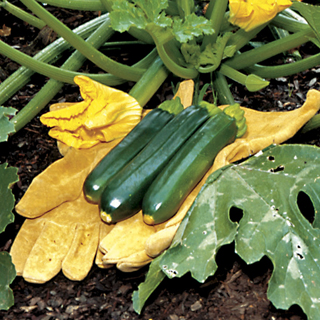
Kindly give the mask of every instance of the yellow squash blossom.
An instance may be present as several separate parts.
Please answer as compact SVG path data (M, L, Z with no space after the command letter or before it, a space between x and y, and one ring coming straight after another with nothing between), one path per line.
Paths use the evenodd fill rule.
M238 26L246 31L249 31L273 19L278 13L291 6L292 2L289 0L229 0L229 5L230 13L229 22L233 24Z
M51 111L41 116L40 120L44 124L52 128L49 132L50 136L69 146L77 148L89 148L101 142L107 142L125 136L141 119L142 109L138 102L128 94L119 90L103 85L85 76L77 76L74 80L79 87L81 95L84 100L77 103L63 103L53 104L50 108Z

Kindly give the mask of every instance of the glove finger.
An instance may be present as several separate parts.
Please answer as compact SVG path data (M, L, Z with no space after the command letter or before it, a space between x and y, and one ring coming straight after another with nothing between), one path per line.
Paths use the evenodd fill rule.
M245 111L245 115L247 126L247 130L244 136L228 146L219 152L216 158L213 166L210 170L211 173L216 170L228 164L247 157L267 147L272 144L278 144L282 143L295 135L298 130L317 113L320 108L320 92L312 89L308 91L306 100L300 108L291 111L283 112L262 112L245 108L241 108Z
M71 280L78 281L82 280L86 277L90 270L93 264L94 259L97 250L99 238L99 223L87 225L81 224L77 225L72 243L70 248L62 263L62 270L65 276Z
M194 88L194 81L190 79L189 80L185 80L182 82L181 82L175 95L174 98L179 97L181 102L184 107L185 108L186 108L192 105Z
M114 142L99 145L93 148L86 150L81 150L73 149L68 152L65 157L56 161L49 166L46 170L41 173L33 180L28 189L20 201L16 206L16 211L23 216L33 218L40 216L64 202L74 200L78 198L82 191L82 187L85 179L91 170L96 164L112 147L116 145L119 141L112 141Z
M122 259L117 262L116 267L120 270L124 272L133 272L138 270L152 261L152 258L147 255L143 249L142 251L136 252L133 254L127 257Z
M26 261L22 275L26 281L34 283L43 283L52 279L61 270L62 262L66 255L71 245L75 232L75 228L71 228L68 226L59 225L51 221L47 221L44 226Z
M100 243L100 250L106 255L102 258L104 263L116 263L120 260L133 254L140 251L144 250L144 245L146 240L151 234L155 233L155 228L151 226L146 225L143 221L142 212L140 212L132 217L116 224L112 230Z
M78 224L88 224L103 223L100 218L98 205L87 202L84 197L83 192L76 200L72 201L68 201L63 203L57 207L46 213L44 217L49 221L53 221L60 225L68 226L72 226Z
M67 145L60 141L57 141L57 147L61 155L64 156L70 151L74 148Z
M102 257L103 259L103 253L98 248L95 261L96 265L100 268L109 268L114 266L114 264L103 264ZM100 226L100 234L99 239L104 239L110 232L113 229L114 225L110 225L103 223L101 223Z
M173 239L179 226L179 222L177 224L161 230L153 234L146 240L145 245L145 251L147 255L153 258L157 257L159 255L170 246Z
M44 226L45 221L42 219L30 220L25 220L14 241L10 250L10 254L12 258L12 261L15 266L16 272L18 276L22 275L26 262L34 245L36 242Z

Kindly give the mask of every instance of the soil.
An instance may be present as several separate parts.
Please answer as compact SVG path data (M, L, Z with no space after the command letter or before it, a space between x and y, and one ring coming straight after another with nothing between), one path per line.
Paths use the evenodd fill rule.
M87 277L81 282L70 281L60 273L52 280L42 285L30 284L18 276L11 285L15 298L15 304L7 311L0 311L0 319L29 319L33 320L68 319L163 319L174 320L195 319L259 320L263 319L276 320L306 320L306 316L298 306L293 306L288 310L278 310L267 299L268 282L272 273L272 263L266 258L252 265L246 265L234 252L233 244L222 248L217 255L218 271L204 283L198 283L188 275L180 279L164 280L147 302L140 316L133 311L131 297L133 292L144 279L148 270L147 266L133 273L123 273L115 268L104 270L94 266ZM0 154L0 163L6 162L11 166L18 167L20 180L13 188L16 201L20 200L32 180L50 164L61 157L56 147L56 142L47 135L48 129L44 127L37 116L23 129L11 137L8 142L1 143ZM307 91L311 88L320 89L319 68L314 69L282 79L272 80L269 87L259 92L251 93L234 83L232 89L234 96L241 105L260 110L288 110L300 107L305 99ZM53 32L42 32L14 18L0 7L0 29L12 28L9 33L1 36L2 40L32 55L56 38ZM20 110L34 95L47 79L40 75L34 75L29 83L3 105L12 106ZM47 6L48 10L71 28L73 28L99 14L99 12L80 12ZM15 222L8 226L5 232L0 235L0 251L8 251L24 219L15 213ZM81 101L77 86L65 85L52 102L73 101ZM320 146L320 130L314 130L307 134L299 133L288 142L310 144ZM172 95L171 82L177 79L168 79L148 104L150 108ZM20 66L4 56L0 56L0 81L4 80ZM112 58L124 61L129 59L128 53L110 52ZM312 54L316 48L309 46L302 46L298 51L304 56ZM87 72L94 70L94 65L87 63L81 68ZM128 83L121 88L127 91L132 84ZM205 99L213 99L209 90ZM49 111L47 106L43 112Z

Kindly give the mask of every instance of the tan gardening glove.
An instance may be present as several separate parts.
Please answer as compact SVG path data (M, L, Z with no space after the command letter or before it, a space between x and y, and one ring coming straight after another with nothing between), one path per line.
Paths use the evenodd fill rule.
M100 242L100 249L104 254L103 261L107 266L110 262L116 264L119 269L127 272L136 270L149 263L155 257L169 247L176 232L181 222L200 190L209 175L214 171L230 163L247 157L267 147L272 144L279 144L289 139L309 120L315 115L320 108L320 92L315 90L310 90L307 95L307 99L302 107L293 111L283 112L261 112L243 108L247 122L247 131L245 135L219 152L212 167L201 181L191 193L185 201L176 215L166 222L157 226L149 226L144 224L141 212L133 217L125 221L119 222L104 239Z
M85 76L75 77L75 82L79 85L81 94L84 100L78 103L61 103L52 105L49 112L40 117L41 121L51 127L50 134L59 140L58 144L60 151L65 157L56 161L34 179L27 191L15 208L18 213L27 218L23 224L11 248L11 255L18 275L22 275L28 282L41 283L46 282L56 275L61 269L70 280L81 280L89 273L96 255L96 263L102 267L101 254L97 250L99 242L112 228L101 221L98 205L89 204L84 198L82 188L85 179L101 158L105 156L141 119L142 109L136 100L124 92L105 86Z
M23 224L12 246L10 253L18 275L22 275L26 281L37 283L43 283L51 279L61 270L70 280L81 280L87 275L91 268L96 255L99 242L113 227L107 225L100 220L99 209L97 205L89 204L83 197L82 186L86 177L95 165L119 140L108 143L101 143L93 148L81 150L71 149L66 153L65 157L56 161L34 179L27 191L15 208L18 213L27 218Z

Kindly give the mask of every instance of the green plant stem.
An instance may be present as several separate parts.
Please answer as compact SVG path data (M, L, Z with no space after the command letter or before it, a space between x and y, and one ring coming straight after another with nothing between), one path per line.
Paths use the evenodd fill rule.
M212 74L214 74L213 81L213 88L216 93L217 93L219 102L221 104L229 104L231 105L235 103L233 96L230 90L229 85L224 75L218 71L216 71Z
M58 7L62 8L78 10L89 11L102 11L106 10L106 8L104 4L105 0L73 0L69 1L61 0L46 0L45 3L49 5ZM171 0L168 1L169 4L167 10L166 9L167 14L171 15L173 16L178 15L178 11L177 6L175 1ZM43 3L43 1L39 0L37 0L38 2Z
M236 51L240 50L243 47L248 44L250 40L254 38L267 24L264 24L248 32L242 29L241 28L234 33L228 42L228 46L234 46Z
M22 20L35 27L39 29L41 29L46 25L43 21L32 15L28 13L16 6L12 4L6 0L2 0L0 3L0 7L4 8L6 10L13 15Z
M275 26L271 24L268 25L268 26L272 34L275 39L281 39L286 37L290 35L289 31L286 30ZM294 60L301 60L302 58L297 48L293 49L292 49L290 53L288 52L284 52L283 55L286 56L290 55Z
M306 42L308 42L313 35L313 31L306 29L291 35L285 38L273 41L262 46L237 55L225 61L225 64L237 70L243 69L265 60L271 57L296 47Z
M22 66L0 84L0 105L1 105L27 83L30 81L30 77L34 74L34 71L26 67ZM47 63L52 63L57 60L64 51L71 47L69 43L64 40L63 38L59 38L50 44L34 56L33 59L41 61ZM104 21L107 16L107 14L96 18L74 29L75 33L84 38L88 37L92 32L94 30Z
M172 40L167 43L166 43L163 45L164 49L167 54L171 59L174 62L178 65L179 65L181 61L185 61L180 49L181 44L175 39L172 39Z
M295 19L290 17L283 14L278 14L271 22L271 24L279 28L284 29L290 32L298 32L306 29L310 29L310 27L307 23L299 21Z
M53 79L50 79L33 98L21 111L10 120L15 126L15 132L19 131L22 128L42 110L53 98L59 91L63 87L64 83ZM89 36L86 41L96 48L100 47L113 33L110 29L105 30L104 24L103 24ZM61 67L61 69L72 70L76 70L80 68L86 59L79 51L75 51L65 62Z
M214 33L211 35L205 35L202 43L202 47L203 49L210 43L215 43L219 34L222 23L224 19L224 15L228 6L228 4L229 0L211 1L213 0L210 1L210 5L212 1L213 2L212 8L209 19L211 23L212 28L214 29Z
M8 45L3 42L0 42L0 53L11 58L13 60L38 73L50 78L67 83L74 84L73 77L82 75L89 77L97 81L110 86L115 86L125 82L126 80L113 75L114 74L97 74L76 72L62 69L45 63L34 59L23 53L17 50L12 48ZM142 62L136 64L131 67L141 70L147 70L144 68L138 68L142 66Z
M76 10L91 11L103 11L104 9L103 5L101 4L100 0L73 0L69 1L61 0L46 0L45 3L49 5L58 7L63 8ZM36 1L43 3L43 1L39 0Z
M152 30L149 30L150 35L152 36L155 43L159 55L166 67L175 75L182 78L187 79L192 79L198 76L198 71L194 68L186 68L179 65L176 62L177 57L171 58L168 53L169 52L175 52L176 50L175 45L173 40L173 36L169 35L165 41L162 37L161 41L159 36L153 34Z
M192 0L176 0L177 5L179 13L179 16L183 19L187 16L194 12L194 1Z
M247 77L246 75L224 64L222 64L219 70L220 73L229 78L245 86Z
M138 40L134 40L130 41L119 41L107 42L102 45L99 49L100 50L113 50L117 49L121 50L121 48L126 47L134 46L139 45L146 45L145 43Z
M139 80L132 88L129 93L133 97L138 101L141 106L145 106L145 105L155 93L161 85L165 80L169 74L169 70L165 66L160 57L157 57L144 74Z
M256 64L253 66L244 69L246 72L254 74L263 78L276 78L288 76L298 73L311 68L320 64L320 53L309 57L302 60L287 64L276 66L263 66Z
M88 76L95 80L107 85L114 86L118 85L126 81L125 79L117 77L111 74L92 74L82 73L71 71L65 70L45 63L34 59L2 42L0 42L0 53L9 57L13 60L38 73L62 82L73 84L74 82L73 80L75 76L83 75ZM138 63L132 66L132 68L143 70L146 70L145 67L147 61L142 60Z
M320 114L316 114L318 115L313 116L302 128L300 132L302 133L306 133L312 130L317 129L320 127Z
M163 45L157 45L157 50L159 55L167 68L174 74L179 77L186 79L192 79L196 77L198 75L198 71L194 68L185 68L180 66L173 61L167 53Z
M34 0L20 0L25 5L55 31L67 41L75 48L79 51L87 58L94 63L100 68L105 71L125 80L138 81L139 79L145 71L145 69L133 68L129 66L119 63L111 59L103 54L86 42L80 37L75 34L67 27L61 22L47 11L40 5Z
M82 75L89 76L93 79L102 83L109 85L117 85L123 83L124 79L116 77L110 74L90 74L82 73L71 71L61 69L61 68L46 64L46 63L36 60L29 56L11 47L4 42L0 42L0 53L6 56L20 64L38 73L62 82L73 84L74 83L73 79L75 76Z

